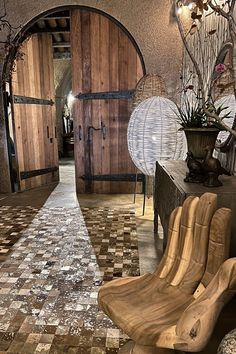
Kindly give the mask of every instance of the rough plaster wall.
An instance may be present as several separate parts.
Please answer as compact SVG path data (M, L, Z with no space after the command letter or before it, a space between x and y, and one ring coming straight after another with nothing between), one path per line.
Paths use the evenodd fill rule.
M63 152L63 136L62 138L63 131L62 116L62 112L64 105L65 101L64 96L68 94L71 89L71 61L67 59L68 60L54 60L54 77L56 97L56 115L57 127L58 143L59 157Z
M101 10L112 16L123 24L135 39L141 51L144 58L147 73L158 73L165 79L168 91L170 96L174 94L179 76L182 54L182 47L181 42L176 25L173 22L171 8L171 0L98 0L76 0L72 1L58 0L43 0L39 1L17 0L8 0L7 5L7 12L9 20L14 26L25 25L36 16L47 10L54 9L59 6L78 5L82 5L96 8Z

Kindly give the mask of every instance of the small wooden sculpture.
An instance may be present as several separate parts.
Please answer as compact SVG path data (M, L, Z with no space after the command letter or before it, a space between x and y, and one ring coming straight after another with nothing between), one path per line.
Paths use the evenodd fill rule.
M216 210L217 196L211 193L205 193L201 198L195 197L188 197L182 207L175 208L170 217L168 241L166 250L161 262L154 274L147 274L137 277L126 277L109 282L101 287L98 300L101 308L115 323L119 327L133 339L119 351L124 354L161 354L168 353L168 348L173 350L196 352L202 350L209 340L220 312L223 307L233 296L236 292L236 258L226 260L228 256L230 233L230 225L231 213L230 209L223 208Z
M215 187L222 186L222 183L218 180L219 175L225 174L226 175L230 175L230 173L223 168L220 163L220 161L212 156L213 151L212 148L206 147L206 156L202 165L207 174L207 178L204 183L205 186L210 187Z
M186 174L186 178L184 180L185 182L198 183L204 182L204 181L206 178L206 174L202 166L202 163L193 157L193 155L191 151L190 151L188 152L187 153L187 161L186 159L188 170L189 168L189 173Z

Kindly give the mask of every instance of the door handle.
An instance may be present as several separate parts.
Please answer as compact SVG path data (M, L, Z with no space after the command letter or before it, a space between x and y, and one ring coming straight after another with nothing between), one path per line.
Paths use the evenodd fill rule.
M101 129L103 140L107 139L106 138L106 127L104 123L102 121L101 123Z
M79 130L78 135L80 142L82 139L82 127L83 126L79 125Z

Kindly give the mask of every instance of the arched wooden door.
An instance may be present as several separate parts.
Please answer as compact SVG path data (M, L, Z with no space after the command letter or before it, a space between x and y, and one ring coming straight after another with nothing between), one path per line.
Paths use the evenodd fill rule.
M127 127L132 108L132 99L90 99L82 100L76 99L74 106L75 159L76 171L76 183L78 192L113 193L128 193L133 192L133 183L129 182L112 181L112 177L117 175L134 173L136 170L129 156L127 145ZM72 10L71 15L71 41L72 63L72 82L73 92L75 96L81 93L92 93L133 90L137 82L143 75L143 70L140 58L132 42L123 29L110 19L100 14L82 10ZM91 176L105 176L111 176L111 180L89 181ZM85 181L80 177L85 175Z
M18 60L12 78L12 106L14 114L13 126L15 145L16 148L17 172L20 190L30 189L54 182L58 182L58 154L56 124L55 101L53 66L53 62L52 39L50 34L44 33L33 35L21 45L21 51L23 54L23 60Z

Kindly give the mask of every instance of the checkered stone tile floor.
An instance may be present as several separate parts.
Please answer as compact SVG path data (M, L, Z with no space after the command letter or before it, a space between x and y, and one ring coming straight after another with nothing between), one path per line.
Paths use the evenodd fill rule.
M113 210L108 208L96 209L98 208L91 209L83 208L82 210L90 237L97 259L100 271L103 275L103 280L107 281L111 280L115 277L123 277L129 275L139 275L139 264L137 240L135 216L134 212L125 209Z
M44 208L40 210L29 208L0 207L0 247L4 256L0 261L0 353L68 353L115 354L128 338L97 308L97 293L101 284L116 277L139 274L135 217L134 212L128 210L100 208L92 209L83 209L84 218L79 208L70 209L60 208Z
M29 223L31 222L38 211L38 209L30 207L23 208L19 207L1 206L0 209L0 262L4 261L11 251L12 247L19 238L23 230L28 227Z

